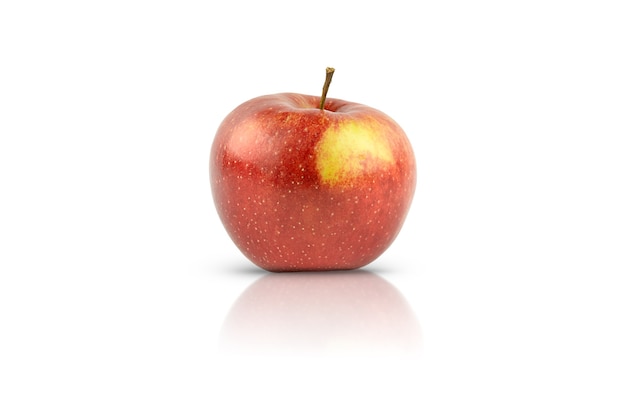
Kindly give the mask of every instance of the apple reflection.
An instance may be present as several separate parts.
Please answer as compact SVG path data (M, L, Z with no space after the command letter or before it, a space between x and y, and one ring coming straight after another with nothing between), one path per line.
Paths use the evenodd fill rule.
M273 273L263 276L242 293L231 309L221 329L220 350L230 353L245 354L309 355L418 354L421 346L421 334L419 325L408 303L397 289L379 276L364 270L345 272L285 273Z

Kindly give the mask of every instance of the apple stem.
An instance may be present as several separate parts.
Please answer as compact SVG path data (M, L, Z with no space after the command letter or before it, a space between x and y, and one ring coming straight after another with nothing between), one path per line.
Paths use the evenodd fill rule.
M322 92L322 94L319 108L323 111L329 87L334 73L335 69L327 66L326 71L326 77Z

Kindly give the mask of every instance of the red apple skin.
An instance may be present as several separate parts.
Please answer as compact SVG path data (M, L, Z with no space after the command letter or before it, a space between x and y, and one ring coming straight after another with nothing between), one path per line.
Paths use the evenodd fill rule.
M320 97L289 93L283 93L258 97L241 104L226 117L217 131L210 154L210 176L213 198L220 218L227 232L241 252L256 265L268 271L311 271L356 269L371 262L383 253L397 236L406 217L415 191L416 171L414 155L407 136L397 123L381 111L359 104L336 99L326 99L324 110L319 109Z

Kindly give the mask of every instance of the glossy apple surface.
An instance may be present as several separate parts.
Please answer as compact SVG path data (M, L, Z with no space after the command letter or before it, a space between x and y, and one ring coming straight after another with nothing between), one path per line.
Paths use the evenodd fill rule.
M220 218L231 238L244 255L257 265L269 271L311 271L353 269L366 265L382 254L397 236L408 212L415 191L416 171L414 155L407 136L397 123L382 112L364 105L336 99L326 99L324 110L319 109L320 97L289 93L258 97L243 103L224 119L215 136L210 155L210 175L213 198Z

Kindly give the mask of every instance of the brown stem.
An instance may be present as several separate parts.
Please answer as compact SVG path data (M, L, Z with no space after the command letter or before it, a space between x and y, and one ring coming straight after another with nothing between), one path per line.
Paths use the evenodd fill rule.
M327 94L335 69L327 66L326 71L326 77L325 82L323 88L320 105L319 109L320 108L323 112Z

